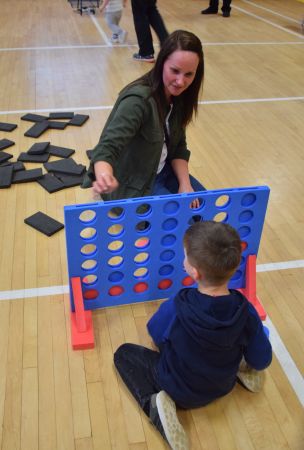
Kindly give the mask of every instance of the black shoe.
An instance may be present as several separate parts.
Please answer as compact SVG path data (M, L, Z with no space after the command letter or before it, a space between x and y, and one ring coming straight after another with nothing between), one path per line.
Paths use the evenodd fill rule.
M212 14L217 14L218 12L218 10L213 8L209 6L207 9L201 11L201 14L207 15Z
M141 61L145 62L154 63L155 61L154 55L152 54L150 55L142 56L138 53L134 53L136 54L133 54L133 59L138 60L136 61Z
M151 421L165 440L173 450L188 450L189 448L188 438L182 426L178 420L176 413L176 407L174 402L165 391L160 391L159 393L151 396L150 405L150 412L149 416Z
M222 17L230 17L230 11L223 11L222 15L224 16Z

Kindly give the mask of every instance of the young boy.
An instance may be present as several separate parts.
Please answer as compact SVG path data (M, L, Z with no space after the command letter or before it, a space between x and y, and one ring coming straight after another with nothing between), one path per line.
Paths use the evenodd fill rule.
M159 348L158 352L133 344L125 344L118 348L114 356L115 365L125 383L148 417L173 449L188 449L187 437L176 415L175 405L186 409L204 406L216 399L229 393L236 383L240 364L243 357L249 367L261 371L271 363L272 351L269 341L264 332L262 323L255 309L239 291L227 288L229 280L239 265L241 257L241 243L238 233L229 224L206 221L196 223L187 230L184 237L184 249L185 253L184 266L186 271L197 283L197 288L184 288L176 296L162 303L147 325L148 330L154 342ZM243 376L243 385L247 378Z
M126 5L126 0L104 0L100 9L101 12L105 11L105 18L108 25L112 32L111 43L119 43L121 44L125 42L127 36L127 32L120 27L119 25L122 15L123 7L127 6Z

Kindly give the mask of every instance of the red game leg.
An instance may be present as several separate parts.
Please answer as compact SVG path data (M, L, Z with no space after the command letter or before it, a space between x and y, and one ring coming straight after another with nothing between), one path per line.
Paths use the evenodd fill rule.
M94 336L92 318L92 312L84 310L83 296L82 295L81 281L79 277L73 277L71 280L72 289L72 293L74 301L75 308L75 312L71 312L71 334L72 346L74 350L80 350L94 348Z
M256 255L248 255L246 262L246 284L245 288L239 289L253 305L256 309L262 321L266 319L266 313L259 299L256 294Z

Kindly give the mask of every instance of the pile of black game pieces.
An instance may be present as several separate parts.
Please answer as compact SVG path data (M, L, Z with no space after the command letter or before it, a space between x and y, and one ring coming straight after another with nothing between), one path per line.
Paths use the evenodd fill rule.
M82 184L86 166L77 163L70 157L75 153L74 149L52 145L50 142L41 142L33 144L26 152L21 152L16 161L12 161L13 155L3 151L16 143L8 139L0 139L0 188L9 188L11 184L35 181L50 193L71 187L77 186ZM72 112L51 112L48 117L35 114L27 114L21 117L22 120L30 121L35 123L25 134L25 136L37 138L47 129L64 129L67 125L77 126L81 126L88 120L89 116L81 114L75 114ZM65 226L40 211L23 221L48 236L50 236ZM26 170L23 162L41 163L48 173L43 174L42 168L38 168ZM12 132L18 125L0 122L0 131ZM50 156L55 156L61 159L52 162L48 162Z

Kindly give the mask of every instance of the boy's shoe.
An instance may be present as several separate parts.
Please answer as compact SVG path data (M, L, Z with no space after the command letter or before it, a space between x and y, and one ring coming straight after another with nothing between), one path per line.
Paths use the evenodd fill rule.
M248 366L246 367L248 368L239 370L237 374L237 377L240 383L250 391L256 393L260 392L262 389L264 383L265 377L265 371L258 371Z
M137 60L138 61L148 62L151 63L155 62L155 59L153 54L144 56L142 56L138 53L134 53L136 54L133 54L133 59Z
M128 35L127 31L123 30L122 31L118 36L118 40L120 44L123 44L125 41L127 37L127 33Z
M213 8L209 6L207 9L201 11L201 14L207 15L212 14L217 14L218 12L218 10Z
M230 17L230 11L223 11L222 13L223 17Z
M176 407L174 402L165 391L161 391L157 394L152 395L150 403L150 420L154 425L173 450L189 450L189 443L185 431L179 421L176 412Z
M117 34L113 34L111 38L111 43L118 43L119 41L119 36Z

